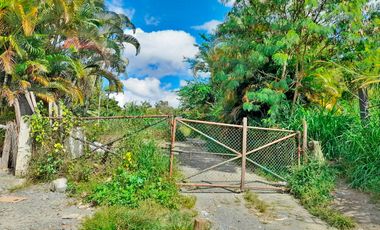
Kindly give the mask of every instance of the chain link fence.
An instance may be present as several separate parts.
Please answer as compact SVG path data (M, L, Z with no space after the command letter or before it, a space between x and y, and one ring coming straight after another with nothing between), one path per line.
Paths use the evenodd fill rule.
M90 157L98 157L102 163L105 163L111 155L122 157L124 153L130 149L132 143L133 144L151 141L156 141L158 145L168 153L167 144L169 142L171 133L171 124L172 116L166 115L151 115L149 116L125 116L103 117L87 117L77 118L77 120L74 127L65 143L67 151L76 158L84 155Z
M242 126L236 125L231 125L219 123L197 121L182 119L177 119L177 127L175 135L176 139L174 147L174 151L176 155L176 159L181 167L182 172L181 183L228 187L239 187L241 178L241 159L237 156L241 153L242 147Z
M173 155L181 167L183 174L180 180L181 185L201 186L210 187L236 187L238 188L249 187L273 188L278 181L284 181L290 167L298 162L298 149L297 133L290 130L270 129L240 125L235 125L213 122L199 121L177 118L176 121L172 150ZM245 150L245 167L242 161Z

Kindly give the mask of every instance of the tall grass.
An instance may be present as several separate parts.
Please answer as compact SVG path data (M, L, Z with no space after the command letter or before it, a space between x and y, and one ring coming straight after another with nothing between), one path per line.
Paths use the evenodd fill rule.
M284 127L301 130L301 120L306 119L308 126L308 135L309 139L320 141L322 144L323 153L327 159L336 163L341 174L346 176L349 182L353 187L374 193L375 195L380 194L380 123L377 118L373 118L368 124L364 125L361 122L358 115L343 111L333 110L329 110L314 108L299 108L295 113L288 121L284 122Z
M332 209L330 205L332 198L331 193L335 185L335 171L325 164L322 164L316 161L311 160L308 164L298 167L293 168L293 171L291 175L288 179L291 192L300 200L302 204L309 212L325 221L332 226L341 229L351 229L355 227L353 220Z

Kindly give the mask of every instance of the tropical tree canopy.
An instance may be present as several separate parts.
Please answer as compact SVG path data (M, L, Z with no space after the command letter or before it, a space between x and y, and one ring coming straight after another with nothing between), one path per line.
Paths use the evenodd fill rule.
M321 1L315 0L300 1L296 0L265 1L261 0L238 0L224 22L218 28L217 32L213 35L204 36L205 41L200 46L200 51L196 58L190 61L195 72L209 72L211 76L208 84L213 90L216 100L208 109L216 112L221 119L228 121L237 121L243 116L248 116L269 122L278 120L280 115L286 115L285 111L290 111L296 104L313 103L329 108L335 107L337 101L348 90L353 90L378 81L379 77L379 54L380 50L379 27L379 6L371 1L361 0L345 1L325 0ZM198 107L205 107L205 100ZM188 91L191 84L182 91Z
M123 32L127 29L136 29L127 16L108 11L103 0L0 0L0 95L12 105L17 96L26 92L33 92L40 98L46 101L53 101L60 98L76 103L82 103L91 95L95 85L100 83L101 79L106 79L111 91L122 91L122 85L118 75L125 72L128 61L122 55L123 46L128 43L134 45L138 54L141 46L134 37Z

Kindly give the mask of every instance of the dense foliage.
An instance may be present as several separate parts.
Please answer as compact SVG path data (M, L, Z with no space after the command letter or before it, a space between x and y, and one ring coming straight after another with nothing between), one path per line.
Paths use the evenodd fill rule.
M107 11L103 0L76 0L72 1L64 0L0 0L0 63L1 67L0 74L0 97L6 99L11 106L19 94L24 94L28 92L33 92L40 98L46 101L53 101L59 98L65 99L66 103L71 102L83 103L92 96L94 89L99 85L102 78L107 79L110 91L119 91L123 88L117 75L125 72L127 62L121 55L124 44L129 43L134 45L139 52L140 45L134 37L124 34L124 29L134 29L135 27L125 15Z
M356 0L350 1L337 1L329 0L321 1L309 0L305 1L285 0L278 1L238 0L225 20L218 28L215 34L203 36L205 40L200 46L200 51L196 58L190 61L195 72L210 72L209 82L197 78L179 91L185 115L237 123L241 122L243 116L247 116L251 123L268 126L277 126L298 130L302 129L301 120L305 118L309 127L309 139L321 141L325 156L336 164L347 177L352 186L377 193L380 186L379 176L380 170L379 164L380 152L376 144L380 138L379 127L379 102L380 58L380 4L375 1ZM196 96L188 94L197 91L202 92Z
M160 152L154 143L150 142L151 143L143 143L124 155L124 161L122 166L117 169L111 181L107 182L96 187L88 199L99 204L108 205L122 205L132 207L137 207L142 200L151 199L164 206L169 207L175 207L178 205L177 194L177 188L173 182L167 178L168 166L169 159Z
M212 74L207 85L191 84L181 90L182 101L192 101L183 105L185 109L198 108L202 110L207 106L209 112L226 121L239 122L244 115L261 122L273 124L287 116L297 104L316 104L330 109L337 105L339 99L352 99L358 89L368 86L378 80L379 70L379 6L372 2L362 0L348 1L318 1L312 0L302 1L288 0L276 1L242 0L237 2L232 10L214 35L204 36L205 40L200 46L200 52L194 60L190 60L195 72L203 71ZM200 98L187 94L196 86L200 91L207 86L212 89L211 96ZM210 103L209 97L216 99Z

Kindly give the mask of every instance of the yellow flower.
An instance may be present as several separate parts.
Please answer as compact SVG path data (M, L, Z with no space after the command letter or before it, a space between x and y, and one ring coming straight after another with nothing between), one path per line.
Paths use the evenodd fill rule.
M124 157L123 157L125 161L125 165L127 169L128 168L132 165L133 162L132 161L132 153L130 152L126 152L128 153L125 153Z

